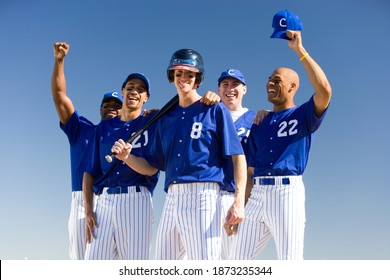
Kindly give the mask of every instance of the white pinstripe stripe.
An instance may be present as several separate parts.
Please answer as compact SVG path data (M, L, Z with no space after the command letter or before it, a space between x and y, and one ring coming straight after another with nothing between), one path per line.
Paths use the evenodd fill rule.
M258 197L258 193L254 192L251 195L245 208L245 219L239 226L237 237L233 243L233 248L231 252L230 259L253 259L263 250L267 243L271 235L269 231L261 221L261 217L263 210L263 204Z
M109 197L103 197L106 195L100 195L97 200L96 215L98 226L95 230L96 239L91 238L91 243L87 245L85 259L89 260L110 259L117 259L117 253L112 243L112 239L109 231L112 223L111 219L112 203Z
M168 191L157 235L157 242L156 259L182 259L185 253L189 260L196 259L220 259L220 236L221 224L219 190L219 186L215 183L200 183L175 184L171 185Z
M245 209L245 220L240 224L236 240L233 245L234 249L230 257L232 259L254 259L259 255L266 245L272 235L274 238L279 260L294 259L296 260L303 259L303 248L305 220L305 201L304 186L301 176L291 176L289 185L271 185L267 186L261 185L255 185L252 190L251 195Z
M83 195L82 191L73 191L72 194L70 212L68 223L69 241L69 256L71 260L80 260L84 259L86 247L85 232L85 211L83 199Z
M129 187L129 194L108 194L104 193L99 196L97 200L96 214L99 227L94 230L97 236L87 247L85 259L121 259L142 260L149 259L150 247L152 233L153 215L153 209L151 196L146 187L140 187L141 192L136 192L136 187Z
M235 194L232 192L225 191L221 191L221 226L222 224L221 233L221 259L225 260L229 259L233 245L233 241L237 236L236 235L228 236L223 228L224 222L225 224L226 215L229 209L234 202Z
M167 194L159 225L157 234L157 238L156 259L183 259L185 252L180 237L175 225L174 217L173 213L174 209L175 197L171 194Z

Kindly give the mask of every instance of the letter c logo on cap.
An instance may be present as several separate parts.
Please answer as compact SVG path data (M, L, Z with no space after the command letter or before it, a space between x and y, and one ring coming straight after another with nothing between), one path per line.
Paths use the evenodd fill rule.
M117 92L113 92L112 95L114 97L118 97L118 93Z
M286 27L286 20L287 19L283 18L281 20L280 18L279 25L282 27Z
M228 74L234 76L235 75L234 70L230 69L229 71L228 69Z

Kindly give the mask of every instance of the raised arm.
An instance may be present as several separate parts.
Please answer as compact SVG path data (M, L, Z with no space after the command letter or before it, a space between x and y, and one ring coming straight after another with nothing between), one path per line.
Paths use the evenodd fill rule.
M64 42L56 42L54 45L54 57L55 59L53 71L51 79L51 83L52 95L55 106L61 123L66 124L74 112L74 107L72 102L66 94L66 83L64 71L64 59L68 52L70 46Z
M307 74L310 81L312 85L315 90L314 99L316 116L320 118L330 103L332 92L330 84L325 74L321 68L305 49L302 43L301 31L293 31L287 30L286 35L292 40L288 40L288 44L291 49L293 49L302 62Z

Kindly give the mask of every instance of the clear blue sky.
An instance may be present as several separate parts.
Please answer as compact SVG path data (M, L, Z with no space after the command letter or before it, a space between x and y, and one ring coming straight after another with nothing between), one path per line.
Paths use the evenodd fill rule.
M119 91L124 78L131 72L143 72L151 79L151 98L146 108L161 108L175 93L175 87L167 82L166 70L171 54L181 48L193 48L203 55L205 62L205 81L198 91L202 94L207 90L216 91L218 75L228 67L239 68L244 72L249 88L243 104L253 110L272 109L265 96L265 83L271 72L278 66L292 67L301 75L301 86L296 97L296 105L305 102L313 94L313 90L297 57L284 40L270 38L272 17L278 10L289 9L301 16L303 24L303 42L306 49L325 71L333 89L333 97L326 119L316 135L305 174L307 219L305 237L305 258L318 260L367 259L390 259L390 182L389 178L390 138L388 106L390 102L390 51L389 22L390 2L386 0L292 1L227 0L167 1L108 1L0 0L0 89L2 108L0 147L2 158L0 184L0 259L68 259L68 235L67 226L70 203L70 167L68 143L65 134L60 130L58 117L51 98L50 79L53 67L53 42L66 40L71 46L65 65L68 94L77 110L95 123L99 120L99 107L102 95L111 90ZM154 198L155 208L155 224L158 224L164 197L161 178ZM276 259L274 246L271 242L260 259Z

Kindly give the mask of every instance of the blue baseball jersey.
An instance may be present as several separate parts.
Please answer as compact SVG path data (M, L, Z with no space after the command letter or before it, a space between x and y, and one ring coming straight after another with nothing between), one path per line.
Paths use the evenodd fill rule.
M249 145L248 164L250 167L254 167L254 173L253 177L260 176L279 176L302 175L306 167L310 149L314 134L324 119L326 112L319 118L315 117L313 96L309 101L299 106L281 111L269 113L265 119L258 125L253 124L249 138L248 145Z
M156 135L151 147L150 152L146 158L149 163L160 170L165 171L165 191L167 191L169 184L175 183L206 182L215 182L222 186L224 174L222 168L223 158L238 154L243 154L243 150L236 132L229 110L221 103L211 106L205 105L199 101L185 108L177 105L157 122Z
M60 127L64 132L67 136L70 146L71 175L71 182L72 192L77 191L82 191L82 185L83 173L77 170L78 165L82 155L87 145L89 139L93 133L95 126L92 122L85 118L81 116L75 111L66 124L64 125L60 122Z
M111 154L111 149L115 141L119 139L129 139L131 135L140 129L156 112L152 112L146 118L142 115L135 119L128 122L121 121L119 117L103 121L96 127L93 137L88 144L78 168L80 171L89 173L96 178L95 182L93 187L95 194L100 194L104 187L109 187L146 186L152 195L158 180L159 172L152 176L147 176L139 174L122 161L114 158L111 164L105 160L105 156ZM139 157L143 157L143 153L149 150L151 139L154 139L155 126L152 125L137 138L132 143L132 149L131 154Z
M248 110L234 122L236 132L240 140L244 153L247 159L248 151L248 138L250 133L250 129L253 123L256 114L253 110ZM223 169L225 174L224 181L223 179L224 184L221 190L229 191L230 192L234 192L235 190L234 172L232 158L225 158Z

